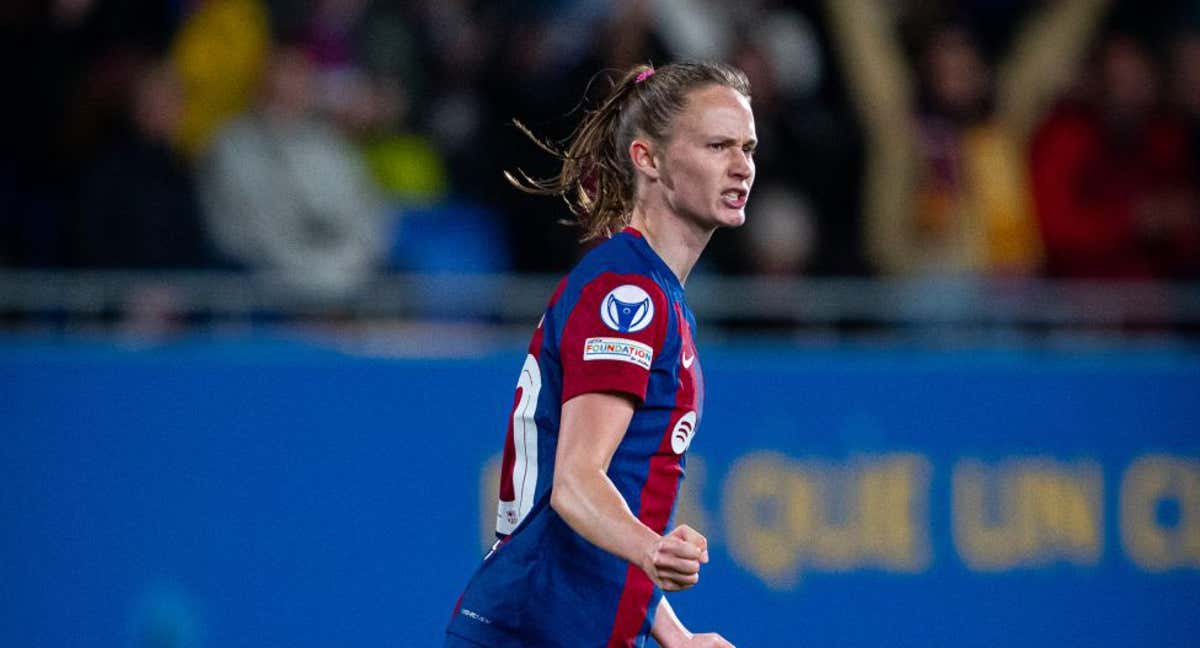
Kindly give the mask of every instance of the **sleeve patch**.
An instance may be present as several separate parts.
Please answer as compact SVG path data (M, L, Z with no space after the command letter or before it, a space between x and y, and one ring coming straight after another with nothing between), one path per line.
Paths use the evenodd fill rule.
M586 339L583 351L583 361L604 360L612 360L628 362L649 370L652 364L653 350L651 346L634 340L619 338L595 337Z
M654 318L654 304L649 294L642 287L632 284L624 284L608 292L601 304L600 315L602 320L610 329L623 333L638 332L648 327Z

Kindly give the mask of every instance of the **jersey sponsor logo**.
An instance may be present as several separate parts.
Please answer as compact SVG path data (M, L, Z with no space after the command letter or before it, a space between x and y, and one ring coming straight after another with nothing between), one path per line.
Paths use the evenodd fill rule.
M690 369L696 357L695 352L689 355L686 350L682 354L682 365L684 369Z
M624 333L638 332L650 325L654 315L654 304L648 293L640 287L632 284L624 284L610 291L601 302L601 317L606 326L613 330Z
M598 360L615 360L633 363L645 369L650 369L653 357L653 348L638 341L621 338L601 338L588 338L584 343L583 360L587 361Z
M682 454L689 446L696 430L697 413L694 411L689 411L680 418L675 425L671 435L671 446L673 451L677 454Z

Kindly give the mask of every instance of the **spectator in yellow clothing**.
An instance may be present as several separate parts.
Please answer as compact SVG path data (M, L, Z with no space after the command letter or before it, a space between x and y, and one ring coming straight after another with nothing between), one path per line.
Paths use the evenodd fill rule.
M201 0L181 28L171 48L171 57L184 89L184 109L175 143L189 156L195 158L206 150L216 130L228 120L250 108L265 67L266 58L271 44L268 12L259 0Z
M827 0L826 5L850 93L856 102L867 132L868 156L864 187L865 244L867 257L877 271L891 275L922 276L1028 275L1040 269L1042 247L1032 212L1025 150L1030 131L1056 90L1067 82L1106 6L1107 0L1049 3L1022 26L1010 54L996 69L996 83L967 25L946 22L930 31L918 58L919 83L906 64L895 23L896 6L879 0L854 1Z

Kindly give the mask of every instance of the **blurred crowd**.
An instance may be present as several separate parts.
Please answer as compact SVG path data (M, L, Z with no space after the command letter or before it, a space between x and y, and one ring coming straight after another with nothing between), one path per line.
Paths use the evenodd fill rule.
M550 174L555 162L510 124L515 117L552 141L568 136L585 96L594 100L609 87L603 71L688 58L728 60L749 74L761 146L746 228L716 236L701 270L726 274L1023 277L1190 280L1200 275L1200 3L1099 0L795 0L435 0L6 0L0 7L0 64L6 89L0 112L0 266L24 268L233 268L269 274L305 296L340 296L383 270L562 272L580 253L577 231L557 224L567 213L563 203L521 194L504 184L503 169Z

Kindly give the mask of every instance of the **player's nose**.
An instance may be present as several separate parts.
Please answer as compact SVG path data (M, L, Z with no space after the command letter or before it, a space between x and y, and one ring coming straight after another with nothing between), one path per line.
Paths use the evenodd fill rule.
M728 175L741 181L746 181L753 177L754 171L754 164L750 154L744 151L738 151L734 156L732 161L728 169Z

